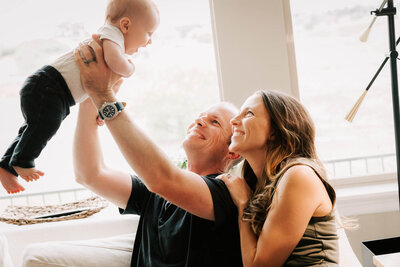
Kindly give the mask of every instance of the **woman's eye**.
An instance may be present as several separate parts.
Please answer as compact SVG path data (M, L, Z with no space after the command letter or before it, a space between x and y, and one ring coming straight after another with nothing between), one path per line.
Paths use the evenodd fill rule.
M253 112L249 110L249 111L246 112L246 115L250 115L253 116L255 114Z

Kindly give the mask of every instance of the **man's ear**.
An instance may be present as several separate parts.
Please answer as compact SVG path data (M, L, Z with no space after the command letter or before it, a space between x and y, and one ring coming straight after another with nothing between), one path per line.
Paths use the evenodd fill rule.
M122 17L124 18L120 19L120 29L123 34L125 34L130 30L131 24L131 20L127 17Z
M233 152L229 152L229 154L228 158L234 160L239 159L241 156L238 154Z

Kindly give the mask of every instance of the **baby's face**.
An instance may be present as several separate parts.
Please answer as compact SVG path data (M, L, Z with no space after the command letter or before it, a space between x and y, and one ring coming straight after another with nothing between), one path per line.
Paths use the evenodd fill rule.
M159 24L159 13L155 10L150 10L148 15L143 15L142 17L131 20L132 26L125 36L125 53L131 55L137 52L140 47L146 47L147 45L152 43L152 36Z

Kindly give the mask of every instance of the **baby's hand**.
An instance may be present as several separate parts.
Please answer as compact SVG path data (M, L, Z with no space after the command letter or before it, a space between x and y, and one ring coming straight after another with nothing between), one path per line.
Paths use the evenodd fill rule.
M96 120L97 125L99 126L103 126L104 125L104 121L101 119L99 115L97 115Z

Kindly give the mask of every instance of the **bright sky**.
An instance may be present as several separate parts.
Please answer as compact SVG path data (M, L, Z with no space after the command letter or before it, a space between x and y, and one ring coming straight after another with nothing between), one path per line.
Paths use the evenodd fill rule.
M0 45L8 45L20 43L24 40L45 38L49 38L57 35L58 26L66 22L82 23L89 32L95 32L102 24L104 20L104 12L107 0L70 0L66 1L44 0L15 0L13 1L4 1L1 3L2 7L0 11L0 30L2 37L0 41ZM169 28L181 24L183 25L201 23L199 24L209 23L209 20L204 20L204 11L208 12L208 6L197 0L155 0L161 12L161 22L160 29L168 30ZM185 10L198 10L198 12L185 12ZM12 30L8 25L12 22Z
M7 45L19 43L24 40L45 38L49 38L57 34L58 26L66 21L83 22L88 29L95 29L102 25L105 4L105 0L87 0L83 1L75 0L62 1L46 0L17 0L15 1L6 1L2 4L2 8L0 12L0 31L3 35L2 40L7 40ZM12 22L12 30L8 27L10 22Z

